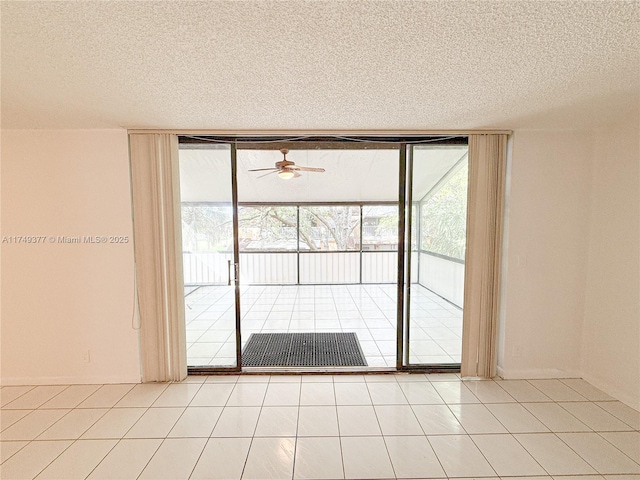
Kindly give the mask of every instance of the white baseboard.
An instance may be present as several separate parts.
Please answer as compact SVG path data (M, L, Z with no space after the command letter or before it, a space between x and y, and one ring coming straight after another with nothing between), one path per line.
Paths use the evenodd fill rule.
M63 385L86 384L104 384L141 383L141 378L138 376L134 377L112 376L64 376L60 377L6 377L0 378L0 386L32 385Z
M586 374L582 374L582 378L590 384L634 409L640 412L640 392L636 392L636 396L632 392L624 391L613 385L608 381L598 377Z

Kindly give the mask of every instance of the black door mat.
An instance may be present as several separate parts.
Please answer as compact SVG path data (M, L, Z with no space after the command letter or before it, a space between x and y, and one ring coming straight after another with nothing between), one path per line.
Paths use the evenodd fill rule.
M293 333L251 334L242 352L242 366L267 367L285 366L308 367L341 366L368 366L356 335L352 332L342 333L326 333Z

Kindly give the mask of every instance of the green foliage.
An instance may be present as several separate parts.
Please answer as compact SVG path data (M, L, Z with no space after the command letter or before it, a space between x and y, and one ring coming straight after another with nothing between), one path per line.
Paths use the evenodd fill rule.
M232 207L228 206L189 204L182 204L181 208L182 222L182 242L184 251L231 251L233 240Z
M466 221L468 177L468 167L466 165L455 173L444 186L421 205L421 249L455 258L464 260L466 244Z
M265 250L278 251L297 250L297 227L296 208L291 206L241 206L239 210L239 241L241 250Z
M311 250L321 250L325 251L336 250L350 250L359 248L359 226L360 220L359 207L351 206L300 206L300 231L301 241L305 242Z

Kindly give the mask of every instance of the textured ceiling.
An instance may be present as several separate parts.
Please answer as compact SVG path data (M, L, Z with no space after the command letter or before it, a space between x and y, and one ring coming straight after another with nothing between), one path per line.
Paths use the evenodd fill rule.
M191 129L374 129L589 128L617 120L638 110L640 85L639 19L640 2L604 1L356 1L84 1L2 1L1 6L2 128L100 128L111 127Z

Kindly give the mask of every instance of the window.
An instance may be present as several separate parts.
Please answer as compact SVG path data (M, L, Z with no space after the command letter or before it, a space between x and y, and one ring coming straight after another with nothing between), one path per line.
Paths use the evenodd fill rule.
M300 206L300 247L313 251L347 251L360 249L360 206L339 205L341 206Z
M443 186L427 199L421 203L421 250L430 252L461 260L465 259L466 233L468 169L466 162Z
M230 243L233 238L232 207L228 205L196 204L182 203L181 209L182 217L182 234L183 252L231 252L234 246Z
M268 251L272 252L285 251L296 251L298 247L297 232L297 209L293 206L284 206L263 205L259 206L239 206L239 246L241 252L247 252Z
M398 207L394 205L393 206L377 205L365 205L362 211L362 251L377 250L387 251L389 250L396 251L398 238Z

